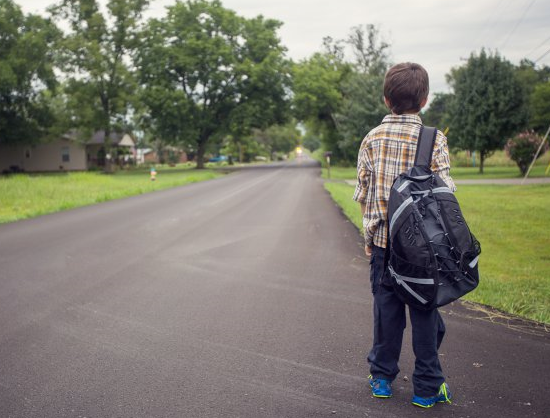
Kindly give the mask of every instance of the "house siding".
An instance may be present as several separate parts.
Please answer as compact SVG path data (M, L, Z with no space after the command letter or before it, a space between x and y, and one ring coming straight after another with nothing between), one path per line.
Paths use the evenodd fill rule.
M17 166L28 172L70 171L87 169L86 158L86 153L84 147L70 140L61 139L48 143L40 144L33 146L14 146L0 145L0 171L8 170L10 166ZM62 152L65 147L68 151L69 161L62 161Z

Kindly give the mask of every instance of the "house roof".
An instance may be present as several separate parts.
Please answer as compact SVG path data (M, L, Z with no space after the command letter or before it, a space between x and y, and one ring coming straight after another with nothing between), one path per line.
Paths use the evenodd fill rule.
M136 145L133 139L130 135L126 133L122 133L112 132L109 136L113 145L126 146L130 147ZM104 144L105 140L105 132L102 130L95 132L92 136L92 138L86 142L87 145Z

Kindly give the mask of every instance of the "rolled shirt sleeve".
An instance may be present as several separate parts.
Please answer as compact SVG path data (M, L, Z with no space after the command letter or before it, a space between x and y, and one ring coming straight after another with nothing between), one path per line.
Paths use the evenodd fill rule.
M432 171L438 174L441 178L453 192L457 190L457 188L453 180L450 175L450 159L448 146L447 139L442 132L438 131L434 146L432 158Z

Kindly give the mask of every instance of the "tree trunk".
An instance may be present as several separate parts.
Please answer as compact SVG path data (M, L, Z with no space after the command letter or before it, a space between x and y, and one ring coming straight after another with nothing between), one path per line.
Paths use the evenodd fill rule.
M101 100L103 112L104 136L105 161L104 170L104 174L109 174L113 173L112 164L113 155L112 154L112 147L110 135L111 131L110 114L110 104L108 96L104 94L101 94Z
M204 169L204 155L206 150L206 146L207 140L200 140L198 144L197 157L197 164L196 168L199 169Z
M113 167L112 163L113 157L112 151L113 151L111 142L110 133L111 133L110 128L106 128L104 133L105 135L104 141L105 157L104 173L107 174L112 174L113 172Z
M480 156L479 170L479 174L484 174L484 164L486 157L486 153L482 151L479 152Z

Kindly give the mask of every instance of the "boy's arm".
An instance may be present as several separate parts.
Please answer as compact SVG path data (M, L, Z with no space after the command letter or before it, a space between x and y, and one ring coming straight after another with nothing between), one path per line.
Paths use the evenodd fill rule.
M368 188L370 184L370 180L371 170L368 169L369 165L367 161L368 156L366 150L361 147L358 158L357 171L357 182L356 187L353 198L356 201L360 203L361 213L364 217L366 210L366 204L367 194ZM365 237L365 251L366 255L370 257L372 250L370 244Z
M457 188L453 180L450 175L450 160L447 139L443 133L437 130L437 135L434 146L432 158L432 171L440 176L442 180L444 180L448 187L454 192Z
M367 257L370 257L372 254L372 246L366 243L365 246L365 253ZM366 209L366 204L364 203L360 203L361 208L361 212L362 216L364 216Z

